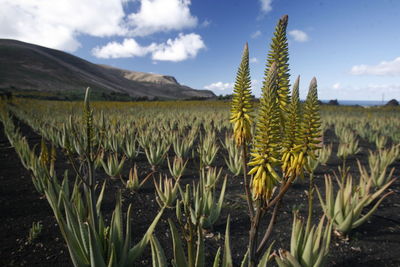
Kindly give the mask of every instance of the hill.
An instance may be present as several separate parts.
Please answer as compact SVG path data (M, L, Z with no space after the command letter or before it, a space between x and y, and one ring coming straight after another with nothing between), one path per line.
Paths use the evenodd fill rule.
M0 39L0 89L9 90L16 94L29 95L39 95L62 99L72 99L82 97L84 88L91 87L96 97L102 99L123 98L144 99L181 99L204 98L214 98L215 94L207 90L196 90L186 86L180 85L174 77L157 74L146 73L120 69L109 66L95 64L80 58L64 52L18 41L6 39Z

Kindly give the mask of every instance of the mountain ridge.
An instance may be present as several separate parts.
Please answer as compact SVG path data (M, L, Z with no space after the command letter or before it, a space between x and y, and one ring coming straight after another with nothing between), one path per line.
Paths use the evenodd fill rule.
M132 98L165 99L215 98L215 94L207 90L198 90L179 84L176 79L172 76L134 71L122 69L106 65L95 64L83 59L65 52L19 41L8 39L0 39L0 88L4 89L49 92L56 94L69 93L79 91L83 91L83 88L90 87L100 94L114 94L127 95Z

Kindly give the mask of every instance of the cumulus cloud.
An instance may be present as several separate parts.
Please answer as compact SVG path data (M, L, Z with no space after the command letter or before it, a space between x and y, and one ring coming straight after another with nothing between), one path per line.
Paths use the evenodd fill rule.
M165 61L181 61L189 58L193 58L197 56L198 51L205 48L205 45L200 35L192 33L185 35L180 33L178 37L174 40L168 39L166 43L163 43L157 46L155 50L152 53L152 57L154 60Z
M271 11L272 9L272 0L260 0L261 6L261 10L263 13L267 13Z
M376 65L356 65L352 67L350 73L354 75L366 75L387 76L399 76L400 74L400 57L398 57L391 61L383 61Z
M212 83L209 85L204 86L204 89L211 90L218 90L223 91L227 89L231 89L232 91L234 84L232 83L224 83L220 81L218 82Z
M156 48L157 44L152 44L148 46L142 46L137 43L134 39L130 38L128 39L124 39L122 43L115 42L111 42L102 47L95 47L92 51L93 55L99 58L117 58L138 57L145 56Z
M295 41L300 42L305 42L309 40L308 34L303 31L299 30L291 30L293 31L289 31L289 35L293 37Z
M167 32L173 30L181 30L187 28L191 28L196 26L198 22L197 18L191 15L190 8L191 0L140 0L141 4L137 13L130 14L128 17L128 24L134 28L129 32L134 36L144 36L159 32Z
M110 37L121 36L125 37L144 36L159 32L177 31L197 26L197 18L191 14L190 9L191 0L109 0L105 1L93 0L42 0L38 1L32 0L1 0L0 19L0 34L1 38L15 39L61 50L72 52L82 46L78 40L79 35L87 35L97 37ZM125 7L131 2L137 2L138 9L129 15ZM138 46L134 46L130 52L135 51L133 54L144 53L136 51Z
M260 30L257 30L257 31L251 34L251 38L254 39L258 38L260 35L261 37L261 33L262 34Z
M2 0L0 12L0 36L3 38L15 39L54 48L70 51L74 51L81 45L76 37L80 34L87 34L93 36L102 37L116 35L122 35L127 33L127 29L123 24L124 13L122 0L101 1L95 0L43 0L39 1L27 0Z
M142 46L136 42L133 38L124 39L123 43L111 42L101 47L95 47L92 51L93 55L100 58L115 58L138 57L146 56L147 54L151 54L153 60L162 61L174 61L172 62L182 61L190 58L194 58L200 50L205 48L205 45L200 35L192 33L188 34L184 34L180 33L178 37L174 39L169 39L164 43L153 43L147 46Z

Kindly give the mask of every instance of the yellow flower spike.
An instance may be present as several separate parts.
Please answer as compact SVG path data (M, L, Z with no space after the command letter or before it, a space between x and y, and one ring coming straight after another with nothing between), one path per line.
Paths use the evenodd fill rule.
M320 119L318 98L317 89L317 81L314 76L310 84L308 93L307 98L305 102L303 116L303 120L301 125L300 134L300 138L302 139L304 148L304 163L306 157L315 157L315 151L321 147L314 145L320 142L321 134L321 123Z
M267 200L270 198L273 189L277 182L281 180L279 176L274 169L280 162L279 158L280 142L280 117L279 108L277 102L277 93L276 82L277 74L276 65L273 63L267 74L262 91L262 96L260 100L260 105L257 124L256 125L256 134L252 148L251 159L248 165L253 167L248 174L254 174L253 181L251 186L253 195L256 199L260 198Z
M239 147L241 145L246 141L249 141L251 138L251 132L250 127L252 120L251 112L253 111L253 107L251 101L251 82L249 66L249 55L248 44L246 43L243 53L241 63L238 70L234 87L234 90L231 108L231 117L230 122L234 124L234 139Z
M288 106L288 110L289 110L284 131L283 149L282 158L282 171L285 177L289 177L292 176L297 168L298 160L298 153L303 147L303 143L299 136L300 127L301 123L300 116L301 110L300 110L299 87L299 83L300 77L298 77L295 82L293 86L291 101Z
M290 102L289 89L289 61L288 42L286 34L286 31L288 23L288 16L284 14L280 19L275 29L274 36L271 43L270 48L268 55L267 69L271 68L272 64L276 64L277 74L276 85L277 83L277 97L276 101L280 110L280 118L282 121L282 126L284 127L284 123L286 119L285 116L288 110L288 106Z

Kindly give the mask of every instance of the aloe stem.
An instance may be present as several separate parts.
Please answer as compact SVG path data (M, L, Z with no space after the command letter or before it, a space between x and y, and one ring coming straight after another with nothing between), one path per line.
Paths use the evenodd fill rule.
M266 209L268 209L275 205L278 201L283 198L284 195L290 187L292 183L296 177L296 175L292 175L286 182L282 188L281 189L279 193L272 201L268 202Z
M243 142L242 145L242 154L243 170L243 174L244 184L247 202L248 208L249 210L250 220L252 220L254 216L254 210L253 203L249 187L247 176L247 161L246 163L247 155L247 146L246 142Z
M249 244L248 248L249 254L249 267L255 267L257 262L256 255L256 247L258 232L258 228L262 213L261 206L261 201L263 200L257 200L256 205L257 205L256 212L255 216L252 218L251 222L251 226L249 236Z
M187 241L188 247L188 259L189 267L195 267L195 263L194 246L193 242L194 236L193 231L191 223L189 223L189 237Z
M341 181L343 185L345 181L345 176L347 176L346 165L346 157L344 157L343 160L342 170L341 177Z
M312 170L310 173L310 177L308 195L308 213L306 229L306 233L309 233L311 227L311 223L313 210L313 204L314 186L314 174Z
M261 255L262 252L265 248L270 236L272 233L273 227L275 223L277 216L278 213L277 213L280 202L280 199L275 205L273 210L269 224L267 229L263 237L263 238L258 247L256 253L257 256Z

